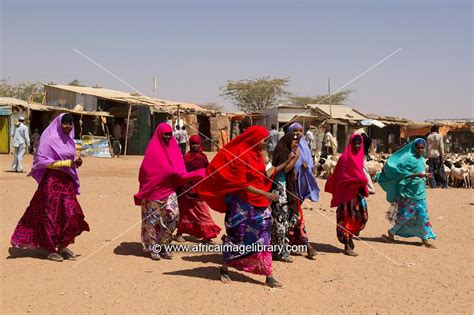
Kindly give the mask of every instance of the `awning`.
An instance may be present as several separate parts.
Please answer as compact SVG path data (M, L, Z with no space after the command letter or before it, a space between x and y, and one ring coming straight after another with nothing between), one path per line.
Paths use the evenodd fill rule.
M366 119L359 122L364 126L369 126L373 125L379 128L384 128L386 125L380 121L375 119Z

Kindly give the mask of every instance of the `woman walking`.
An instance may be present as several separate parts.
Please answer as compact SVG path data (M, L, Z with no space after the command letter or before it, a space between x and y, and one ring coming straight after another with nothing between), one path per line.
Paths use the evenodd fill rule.
M381 173L377 176L377 180L382 188L387 194L387 201L393 204L390 209L394 210L387 216L394 226L388 230L388 235L381 236L388 242L393 242L396 235L406 238L413 237L419 237L425 247L432 248L436 247L429 242L429 239L436 239L436 236L429 221L427 210L426 197L426 179L432 175L425 172L425 160L424 155L426 146L426 142L419 137L399 150L388 159Z
M223 257L224 263L220 270L222 282L231 282L227 267L232 267L243 271L266 276L266 285L273 287L281 287L280 283L273 277L272 262L272 255L268 248L270 244L271 220L270 201L278 201L278 196L269 192L272 184L271 178L285 167L288 162L282 164L276 168L271 168L266 172L261 150L265 147L265 140L269 135L267 130L260 126L251 126L245 132L230 142L223 148L219 152L211 162L207 170L208 177L198 186L198 192L212 209L226 214L225 219L226 234L223 238L224 242Z
M75 259L78 255L74 254L68 247L84 231L89 231L89 227L86 221L76 195L80 193L80 184L77 170L82 164L81 158L76 158L76 152L74 138L73 117L69 114L59 114L42 133L34 158L32 169L28 176L32 176L39 184L29 206L18 223L11 239L11 244L16 247L39 248L46 250L48 254L47 259L54 261L61 262L65 259Z
M297 196L295 174L294 168L299 158L300 154L298 147L300 139L292 132L287 132L278 142L273 152L273 157L272 164L274 167L282 164L289 160L289 162L284 169L277 173L275 177L272 192L278 196L278 201L271 203L272 215L273 222L272 223L271 237L272 245L278 245L283 250L273 252L273 259L289 263L294 262L290 256L289 245L290 218L292 214L298 215L298 207L299 201Z
M215 224L209 212L209 206L199 196L193 189L198 181L189 181L179 189L183 192L178 199L180 212L178 229L176 237L176 241L181 242L185 241L182 234L188 234L197 238L201 238L204 243L208 243L220 233L221 228ZM208 160L202 149L202 138L198 135L194 135L189 138L190 147L190 151L184 155L184 160L187 171L190 172L198 170L205 170L209 164Z
M305 139L302 139L303 135L303 126L298 123L294 123L289 126L288 131L293 132L300 141L298 145L299 157L294 166L295 177L294 177L296 194L289 194L289 198L291 206L290 209L291 211L289 220L290 224L289 231L289 235L290 245L306 245L307 249L307 257L314 260L317 252L311 245L308 237L304 220L304 216L302 208L302 204L306 198L314 202L319 201L319 188L313 174L314 163L309 146Z
M171 126L166 123L161 123L156 129L153 136L148 145L145 154L139 173L139 181L140 185L139 192L134 196L135 204L141 206L142 210L142 225L141 234L142 242L145 252L149 252L152 259L157 261L161 258L168 259L172 259L172 254L165 246L170 244L172 239L172 234L178 225L179 215L179 210L176 192L177 188L190 180L201 179L204 175L204 170L201 169L193 172L187 172L182 155L177 142L173 135Z
M357 134L352 134L350 138L349 143L339 159L333 174L328 179L324 190L332 194L331 207L337 207L337 238L344 246L344 254L351 256L358 256L354 250L355 246L353 240L353 236L357 236L363 230L368 219L367 203L365 199L368 195L367 179L363 170L363 161L364 157L363 140L361 136Z

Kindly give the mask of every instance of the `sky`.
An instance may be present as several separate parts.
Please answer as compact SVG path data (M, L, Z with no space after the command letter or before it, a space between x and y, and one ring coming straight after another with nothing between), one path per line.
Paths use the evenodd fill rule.
M48 1L0 0L1 22L0 45L2 78L14 83L26 81L65 84L76 79L87 85L98 85L106 88L135 92L131 87L151 97L153 77L157 76L157 98L196 103L216 102L232 110L232 104L221 97L219 88L228 81L268 76L290 79L289 90L299 96L321 95L327 93L327 81L330 76L332 90L355 89L346 104L366 113L404 117L417 120L448 118L473 118L473 1L251 1L210 0L190 1L110 1ZM104 71L81 54L101 65L127 84Z

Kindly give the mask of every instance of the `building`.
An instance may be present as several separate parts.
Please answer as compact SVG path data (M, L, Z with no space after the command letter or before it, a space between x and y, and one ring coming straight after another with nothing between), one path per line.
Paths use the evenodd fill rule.
M143 154L156 126L162 122L167 122L173 125L182 125L186 122L190 134L199 132L207 137L204 141L210 143L211 134L210 117L215 116L216 112L204 109L194 104L151 98L134 93L129 93L97 87L88 87L51 84L44 84L45 96L45 104L49 106L70 109L82 108L84 112L106 112L113 118L106 121L107 128L102 133L106 134L118 124L122 126L122 134L127 136L126 146L128 154ZM98 127L92 121L88 128ZM100 128L95 128L97 133L101 133Z

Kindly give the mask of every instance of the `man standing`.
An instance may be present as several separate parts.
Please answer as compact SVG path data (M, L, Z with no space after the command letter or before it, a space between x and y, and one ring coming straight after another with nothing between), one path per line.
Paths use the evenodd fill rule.
M445 180L445 174L443 165L444 145L442 136L438 134L439 128L437 125L433 125L430 130L430 134L427 138L427 155L428 159L429 171L433 176L429 178L429 184L431 188L441 187L443 188L447 188L447 184Z
M114 128L113 131L113 138L114 136L113 145L113 149L114 157L119 157L121 153L122 149L121 143L122 133L122 128L120 124L118 123L117 123Z
M26 152L26 150L29 146L30 141L28 127L24 123L24 117L20 116L16 125L12 132L13 138L14 155L14 159L12 165L11 172L23 173L23 158Z
M188 141L188 135L186 131L186 126L183 126L179 132L178 135L179 141L179 145L181 152L184 155L186 153L186 149Z
M39 144L40 136L39 130L36 128L34 131L34 132L31 137L31 150L32 154L35 154Z
M276 125L274 124L271 125L271 130L269 134L269 137L267 149L269 158L271 160L273 155L273 151L274 151L277 144L279 140L280 135L276 128Z
M337 141L333 136L331 132L332 129L330 124L326 126L326 131L325 135L323 139L323 146L322 157L328 158L326 157L329 155L335 155L337 152Z

